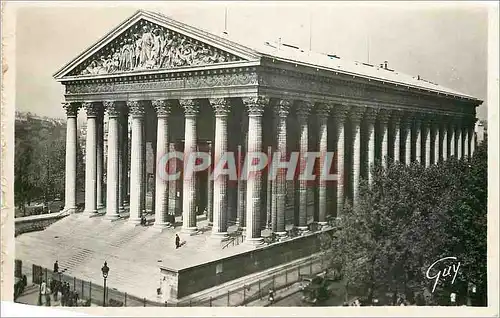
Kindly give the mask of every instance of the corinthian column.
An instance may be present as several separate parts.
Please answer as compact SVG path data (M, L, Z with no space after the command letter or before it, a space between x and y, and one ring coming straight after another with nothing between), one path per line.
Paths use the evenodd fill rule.
M438 123L434 122L433 123L431 127L432 131L431 132L431 146L433 150L431 157L433 158L432 163L437 164L439 161L439 134L439 127Z
M145 159L143 150L145 141L143 132L144 128L144 112L145 114L144 106L141 102L135 101L128 101L127 105L129 109L129 114L131 118L132 133L131 138L131 153L130 186L130 213L129 222L136 224L140 223L142 203L142 198L145 192L143 180L144 178L143 163Z
M463 133L463 138L464 142L463 149L464 158L467 159L469 158L469 151L470 139L469 130L467 126L465 126L464 125L462 135Z
M425 154L423 157L422 146L422 123L420 118L415 118L414 120L415 140L415 154L416 158L415 159L419 164L423 164L423 161L425 161Z
M318 181L318 223L321 225L326 225L327 205L327 183L326 176L329 172L327 169L331 167L325 167L326 158L328 151L328 128L327 124L330 111L329 105L324 104L320 104L317 109L318 129L319 134L318 143L319 143L318 148L320 153L319 164L319 169L320 173Z
M389 160L388 153L389 148L388 135L388 124L390 113L389 111L385 110L381 110L378 115L380 129L379 133L382 141L381 144L381 161L383 168L387 168Z
M70 213L76 212L76 194L77 154L77 117L79 104L75 103L64 103L63 106L66 111L67 116L66 149L65 174L65 205L64 210Z
M462 159L463 157L463 142L462 125L461 121L457 124L456 129L456 134L457 146L456 150L457 154L457 159Z
M103 186L104 172L104 119L104 110L101 108L99 108L96 119L96 127L97 145L96 152L97 160L96 158L97 188L96 192L97 208L98 210L104 208L104 190Z
M300 134L300 142L299 140L300 148L300 156L299 160L300 164L299 191L299 217L298 228L303 231L308 229L307 201L307 180L303 180L304 178L302 176L306 168L307 157L308 147L308 121L307 121L311 107L311 103L302 101L298 103L297 111L297 115L299 124Z
M412 121L411 118L411 114L406 113L400 124L401 128L401 142L404 146L404 162L407 166L411 164L411 152L412 148L411 131L411 125Z
M393 161L396 162L401 162L401 154L400 152L403 147L402 148L401 141L401 129L400 125L401 117L402 114L398 111L394 111L391 118L393 126L394 132L394 144Z
M473 157L476 143L475 128L475 118L472 122L470 127L469 128L469 132L470 146L469 150L470 158L472 158Z
M337 165L337 184L336 189L337 203L336 212L337 218L341 217L341 213L343 209L345 200L345 175L347 163L345 153L345 120L347 116L347 108L343 106L334 108L333 114L335 122L336 133L335 144L336 142Z
M446 161L448 158L448 150L449 146L448 139L448 132L445 124L441 124L439 127L439 135L441 147L440 152L441 153L440 160L442 162Z
M171 109L171 102L164 100L153 100L152 104L156 111L157 117L156 160L155 162L157 166L162 161L162 159L169 151L168 119ZM169 193L169 182L158 169L166 169L166 165L165 166L157 167L155 175L155 219L154 228L163 229L167 227L169 223L168 217Z
M427 120L422 126L423 131L423 135L425 147L425 149L423 149L422 160L422 164L425 166L429 166L432 164L431 159L431 144L430 127L431 125L429 121Z
M259 171L247 176L246 199L246 242L250 244L259 244L262 242L261 233L260 214L262 206L261 201L262 173ZM269 99L265 97L259 96L260 97L243 98L242 100L248 111L248 115L249 119L248 124L248 137L247 154L257 153L262 151L262 116L265 108L269 103Z
M103 103L108 114L108 135L107 142L108 146L107 165L107 188L106 193L107 197L106 202L106 218L112 220L119 218L119 188L118 184L119 178L119 158L118 154L119 150L119 127L120 107L118 103L113 101L107 101Z
M86 110L87 116L87 131L86 135L85 164L85 206L84 213L90 216L97 213L97 139L97 116L99 112L100 104L96 103L84 103L83 106Z
M213 200L213 218L212 237L216 239L221 239L227 236L228 206L228 198L227 194L228 182L228 174L221 174L219 175L214 175L214 180L213 191L214 195ZM215 116L215 138L213 152L214 150L214 167L218 166L223 158L227 155L227 119L231 106L228 100L224 99L211 99L210 102L214 110Z
M126 199L127 194L128 168L128 114L125 106L121 111L121 115L119 119L119 153L118 151L119 159L119 211L124 213L124 206Z
M196 208L196 176L194 172L184 170L183 187L183 220L182 231L188 233L192 233L197 231ZM199 105L193 100L180 100L180 104L184 108L185 118L184 159L185 164L190 158L191 154L194 154L197 150L197 116L199 112ZM214 220L215 218L215 210L214 212Z
M358 109L353 109L350 114L350 118L352 126L352 152L353 156L352 157L353 193L353 206L357 206L359 197L360 176L361 170L361 136L360 125L362 117L364 112L364 108L360 108Z
M276 199L276 234L282 236L286 235L285 226L286 190L286 173L285 169L278 169L274 184ZM291 102L287 100L279 100L274 110L275 111L277 134L277 151L279 154L281 161L286 160L287 154L287 119Z
M449 153L449 157L455 157L456 155L455 151L456 147L455 128L455 126L453 122L449 125L449 134L450 145L448 153Z
M368 180L369 184L373 184L373 175L372 170L375 164L376 157L375 154L376 143L375 134L375 128L376 118L378 110L374 109L367 109L365 116L366 127L367 131L366 132L366 136L368 144L367 172Z

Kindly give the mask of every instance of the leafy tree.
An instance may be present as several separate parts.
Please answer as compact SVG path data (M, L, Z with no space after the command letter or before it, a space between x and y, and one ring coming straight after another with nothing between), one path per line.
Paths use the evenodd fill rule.
M42 199L44 203L57 197L62 197L64 190L65 156L65 125L53 120L36 118L30 114L26 114L25 120L17 120L15 126L15 185L14 183L16 205L22 210L24 215L26 205L36 200Z
M472 161L451 159L444 163L425 168L417 163L407 166L397 163L385 169L378 165L372 168L374 176L372 185L361 184L359 203L354 207L346 205L339 223L339 230L331 237L323 237L321 242L324 253L324 258L331 267L341 267L347 287L353 292L367 297L369 302L374 296L385 297L391 295L392 301L396 301L398 295L405 295L407 300L413 302L415 294L429 289L430 281L424 276L430 264L444 256L455 256L474 270L461 271L460 281L466 283L472 281L485 288L486 266L486 150L479 147ZM434 301L438 296L448 295L451 289L456 290L460 284L456 282L456 286L440 285L435 294Z

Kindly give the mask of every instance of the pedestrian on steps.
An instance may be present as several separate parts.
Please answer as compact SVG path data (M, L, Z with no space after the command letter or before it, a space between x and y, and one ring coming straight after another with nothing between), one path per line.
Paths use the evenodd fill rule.
M176 234L175 242L176 248L177 250L180 246L180 236L179 238L178 234Z

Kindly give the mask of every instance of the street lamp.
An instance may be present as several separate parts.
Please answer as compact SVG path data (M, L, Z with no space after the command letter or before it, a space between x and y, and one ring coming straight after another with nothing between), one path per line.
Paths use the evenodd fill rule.
M104 265L101 269L103 276L104 280L104 284L103 301L103 307L107 306L106 305L106 280L108 276L109 270L109 266L108 268L107 263L105 260Z

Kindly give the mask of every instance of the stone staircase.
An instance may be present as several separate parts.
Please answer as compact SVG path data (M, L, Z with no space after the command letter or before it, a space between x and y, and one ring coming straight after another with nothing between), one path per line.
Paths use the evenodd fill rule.
M142 298L156 300L156 290L160 285L160 265L181 269L235 253L250 248L243 244L222 249L220 244L214 244L207 239L210 234L205 220L197 222L201 230L198 234L190 236L180 232L180 227L174 229L170 228L161 232L152 226L135 226L127 223L127 219L120 219L113 221L106 220L104 216L89 217L80 213L70 215L51 225L43 231L22 234L16 238L16 259L20 259L25 262L42 266L51 270L54 262L58 260L60 270L64 270L65 275L72 276L101 285L102 281L101 267L106 260L110 269L108 280L109 287ZM179 249L175 249L175 236L176 232L186 244Z

